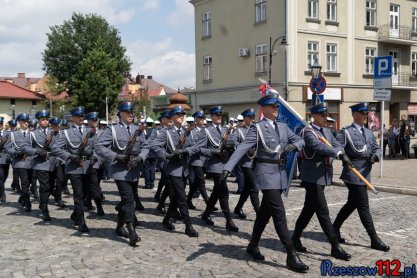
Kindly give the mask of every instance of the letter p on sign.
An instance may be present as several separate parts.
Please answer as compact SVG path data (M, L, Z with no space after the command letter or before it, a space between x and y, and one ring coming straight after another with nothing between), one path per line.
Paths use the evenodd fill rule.
M392 56L383 56L381 57L375 57L375 61L374 76L375 79L384 78L390 78L392 75Z

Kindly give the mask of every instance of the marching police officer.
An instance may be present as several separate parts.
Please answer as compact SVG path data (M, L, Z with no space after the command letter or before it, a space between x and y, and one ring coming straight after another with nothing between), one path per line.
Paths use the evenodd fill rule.
M46 110L40 110L35 115L39 122L39 127L32 131L30 133L31 144L25 147L24 151L33 157L33 168L34 174L39 181L39 192L40 194L39 207L42 212L42 219L45 221L51 221L48 208L48 200L51 193L51 186L55 181L56 176L55 167L56 158L50 154L52 139L55 131L48 129L50 113Z
M340 243L346 242L340 235L340 229L345 220L350 216L353 211L357 209L362 223L371 239L371 248L382 251L388 252L391 248L384 243L377 235L369 209L369 203L366 186L360 179L349 170L351 165L355 168L370 182L370 174L374 163L379 161L381 156L381 150L371 130L365 127L367 121L368 103L360 103L350 106L352 112L353 124L342 129L336 138L344 148L346 154L351 160L346 162L345 161L341 177L348 188L349 192L347 203L342 208L338 214L333 224L336 233Z
M5 183L7 179L9 168L10 163L9 162L9 155L6 153L4 148L6 143L8 139L7 135L8 131L5 130L3 126L4 122L4 117L0 117L0 202L6 202Z
M229 175L233 168L248 151L254 146L258 146L256 153L255 180L257 188L262 190L263 196L259 212L256 216L252 236L246 251L257 260L265 260L264 256L259 251L258 244L265 227L272 215L276 231L280 239L285 246L287 253L287 267L293 271L302 272L307 272L309 268L300 259L296 253L288 231L285 210L283 202L281 198L282 191L288 188L288 182L285 170L286 166L286 161L281 157L287 153L294 151L301 150L304 145L304 140L298 136L285 124L277 122L279 100L277 93L272 93L257 100L264 117L259 123L251 125L245 139L237 148L224 168L221 178L222 181Z
M205 210L201 218L209 225L213 225L214 223L210 216L210 214L213 210L216 203L219 200L221 208L226 220L226 229L234 232L238 232L238 228L234 223L230 214L229 201L229 193L226 180L221 181L220 179L224 164L226 163L229 157L227 149L228 147L226 138L232 131L230 128L222 127L223 108L220 106L216 106L209 109L209 112L212 120L212 124L205 128L206 136L205 141L201 149L201 153L207 157L206 162L206 172L211 173L214 181L213 191L209 199Z
M34 155L33 157L32 155L27 157L31 162L32 167L29 171L28 169L28 176L30 187L30 191L32 195L35 199L39 199L39 196L37 184L37 180L38 180L33 168L33 161ZM38 124L38 122L35 118L31 118L28 122L28 128L30 132L30 134L35 130Z
M208 197L205 185L205 180L203 166L203 156L199 153L196 154L191 156L190 159L189 164L194 172L194 180L190 185L190 189L187 198L187 205L189 209L197 209L192 202L192 198L198 189L205 203L207 204L209 197ZM195 128L191 132L191 136L194 141L198 142L201 138L205 138L207 136L205 130L204 126L204 122L205 116L204 111L198 111L193 114L195 124Z
M10 154L13 158L12 161L12 165L16 172L18 178L20 179L22 192L19 198L19 203L24 207L27 212L31 211L32 207L30 199L29 178L29 173L28 173L31 168L31 161L27 157L31 154L25 153L25 146L30 145L30 140L29 131L28 127L29 115L24 113L18 115L16 119L19 123L20 127L20 130L15 130L8 134L10 138L7 142L5 148L6 152Z
M295 249L300 252L306 252L306 248L301 243L300 238L303 231L306 228L315 212L324 232L332 246L331 251L331 255L336 258L344 260L348 260L352 257L341 248L331 222L324 192L325 186L332 184L333 170L332 163L334 158L343 158L343 147L336 141L331 132L326 126L328 111L328 106L326 102L315 105L309 109L314 120L310 127L305 127L302 133L305 144L301 161L300 175L301 185L305 188L306 192L304 206L296 222L295 228L292 239ZM321 138L326 139L332 146L325 145Z
M12 164L12 181L11 188L17 193L21 193L21 190L19 177L15 168L14 169ZM9 131L10 133L16 130L17 125L17 121L15 119L11 119L13 120L8 121ZM6 152L8 157L9 158L5 161L10 165L12 159L12 155Z
M198 233L194 229L192 225L187 206L185 188L184 184L188 173L188 161L187 156L195 154L199 152L200 147L197 142L193 141L190 136L190 131L183 128L182 125L184 121L185 112L182 106L176 106L170 110L169 116L172 118L173 126L167 129L161 129L160 135L156 137L149 143L158 157L167 159L164 170L169 180L168 185L170 197L170 204L163 221L164 226L171 231L176 229L170 220L176 212L177 206L186 224L185 233L190 237L198 237Z
M129 245L134 247L141 239L137 234L135 230L135 221L136 223L134 193L137 189L140 172L140 165L147 155L146 149L140 157L140 151L145 142L145 137L139 127L133 124L134 109L135 105L131 102L123 102L118 107L119 122L107 127L101 135L96 141L95 148L96 153L104 160L110 163L109 176L115 180L122 201L115 207L118 212L118 217L117 226L115 231L118 236L125 237L129 237ZM125 223L128 231L125 230L124 225Z
M151 156L150 156L144 161L143 166L143 173L145 181L145 189L152 189L154 188L155 176L156 165L157 161L155 157ZM144 132L145 136L145 139L148 140L151 136L153 132L154 128L151 127L154 122L153 118L147 117L145 121L146 123L146 128Z
M255 185L255 177L254 172L252 168L253 164L254 153L254 149L251 149L246 155L242 157L238 164L242 169L244 184L239 200L233 212L238 215L242 219L246 219L246 215L242 209L245 202L250 197L251 202L254 209L257 215L259 212L259 192ZM241 113L245 123L241 126L231 135L230 140L237 146L244 141L250 126L253 122L255 115L254 109L247 109Z
M91 172L90 161L92 158L92 154L94 142L90 139L94 136L95 131L85 127L83 123L85 115L85 108L81 106L70 110L72 123L71 127L62 131L59 138L52 148L52 153L66 162L65 171L69 176L73 190L74 208L71 218L78 227L78 231L85 233L89 232L89 228L86 224L84 216L83 191L83 183L89 183Z

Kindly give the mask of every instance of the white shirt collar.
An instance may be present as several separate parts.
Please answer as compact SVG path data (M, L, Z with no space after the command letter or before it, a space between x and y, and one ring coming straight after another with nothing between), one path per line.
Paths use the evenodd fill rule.
M313 123L311 125L317 129L319 130L324 127L321 127Z
M363 131L360 129L365 127L363 126L361 126L355 123L353 123L356 129L357 129L361 132Z
M270 119L265 117L265 118L271 126L274 126L274 122L276 122Z

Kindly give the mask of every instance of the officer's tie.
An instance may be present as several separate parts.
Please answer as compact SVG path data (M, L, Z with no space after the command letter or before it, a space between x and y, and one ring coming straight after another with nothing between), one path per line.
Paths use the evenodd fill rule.
M26 131L23 131L23 136L26 137Z
M278 126L276 121L274 121L274 127L276 132L279 138L279 133Z
M364 128L362 126L361 130L363 138L364 136L364 138L366 142L366 137Z
M128 132L129 136L131 136L131 133L130 126L127 126L126 128Z
M78 128L80 133L82 134L83 133L82 129L82 126L79 126Z
M220 128L220 126L217 126L216 128L219 134L221 135L222 134Z

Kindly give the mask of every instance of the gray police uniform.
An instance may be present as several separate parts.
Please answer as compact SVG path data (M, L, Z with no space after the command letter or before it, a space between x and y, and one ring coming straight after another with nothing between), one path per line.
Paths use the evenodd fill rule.
M1 146L0 153L0 196L1 202L5 202L6 200L5 187L5 182L7 179L9 170L10 160L10 155L6 152L4 148L6 144L6 140L9 140L7 134L11 132L9 132L3 129L0 132L0 142Z
M302 131L305 146L302 152L301 161L300 178L302 182L301 184L306 190L304 206L296 222L295 229L293 235L294 246L298 249L304 249L299 240L302 233L315 213L326 236L333 245L337 244L337 238L330 219L329 212L324 192L324 186L332 184L333 168L332 164L333 160L338 154L343 152L343 148L340 144L334 137L329 129L325 127L320 127L313 124L312 127L307 127ZM333 146L331 147L321 141L319 137L323 137Z
M137 188L140 175L140 165L130 168L124 163L115 159L118 154L130 156L136 156L140 155L144 162L149 151L147 148L141 155L140 152L145 143L145 138L143 133L140 131L134 143L131 153L125 154L124 151L127 146L129 140L134 133L139 127L132 124L129 126L130 130L121 122L108 126L107 126L101 136L97 138L95 145L95 151L104 161L110 163L109 176L114 179L118 188L121 199L121 202L115 207L119 212L119 217L123 219L125 223L133 223L135 216L135 195L137 195Z
M148 189L152 189L154 186L155 178L155 174L157 159L150 152L150 154L143 164L143 168L142 170L145 181L145 188ZM145 136L145 140L149 140L149 139L152 135L154 130L153 128L146 128L144 132Z
M372 168L372 164L369 160L370 155L375 154L379 160L381 156L381 150L371 130L363 127L363 133L353 124L342 129L336 138L344 148L345 152L350 159L354 167L369 181ZM333 224L336 232L340 239L340 229L345 220L349 217L354 210L357 209L362 223L366 230L372 241L379 239L376 234L369 208L369 203L367 189L363 182L349 170L347 165L344 165L341 178L347 186L349 190L349 194L347 202L342 208L338 214Z
M61 131L59 138L52 147L52 154L65 161L65 173L68 174L70 179L73 190L74 208L73 213L70 218L74 221L75 225L80 225L85 222L84 215L84 208L83 185L85 183L89 185L91 172L90 161L93 150L94 141L90 139L94 134L91 129L84 126L78 126L74 124L69 128ZM83 140L88 140L83 152L84 153L79 153L79 148ZM78 162L70 159L70 155L78 156L82 160Z
M287 225L285 209L281 197L282 191L288 187L288 182L285 170L286 164L282 159L283 151L287 144L292 144L296 146L299 151L304 147L304 140L293 132L287 125L276 121L270 121L275 124L270 124L266 118L259 122L251 125L245 139L237 148L223 169L231 172L233 168L240 160L252 147L257 146L256 156L255 177L256 188L262 190L263 196L260 209L255 221L250 245L257 246L263 231L271 216L272 216L275 228L281 241L286 245L292 244ZM276 124L277 129L273 128Z

